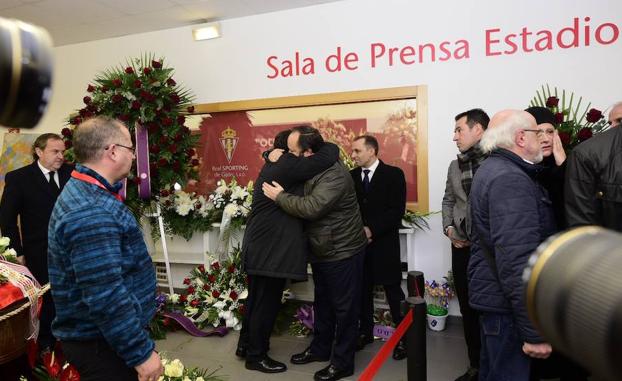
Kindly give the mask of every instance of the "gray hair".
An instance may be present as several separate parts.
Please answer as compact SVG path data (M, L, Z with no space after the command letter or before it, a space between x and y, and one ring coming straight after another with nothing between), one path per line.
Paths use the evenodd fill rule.
M123 138L122 129L125 125L120 121L107 116L97 116L81 123L76 129L73 136L73 144L75 157L78 163L89 163L96 162L102 158L104 148L111 144L118 142L119 139Z
M515 138L518 131L533 128L533 118L526 112L518 110L508 110L506 115L502 119L498 119L498 124L491 126L484 132L480 144L481 149L485 153L489 153L498 148L512 149L515 145Z

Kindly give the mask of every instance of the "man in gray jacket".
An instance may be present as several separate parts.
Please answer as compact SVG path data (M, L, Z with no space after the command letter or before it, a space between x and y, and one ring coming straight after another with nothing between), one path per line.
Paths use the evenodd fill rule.
M331 167L305 183L304 192L305 196L297 196L283 192L283 188L278 184L273 182L274 186L264 182L262 187L265 195L274 201L288 213L308 221L305 230L309 239L311 253L309 259L312 265L315 288L314 293L314 337L310 346L302 352L292 356L291 362L295 364L304 364L316 361L331 361L328 366L315 373L314 380L336 380L352 375L354 370L354 356L358 332L357 326L360 307L362 274L364 258L364 251L367 241L364 231L352 178L341 162L337 162ZM310 155L317 151L323 142L322 138L318 130L308 126L301 126L293 129L288 139L289 151L297 155Z
M454 285L463 319L464 334L467 347L470 365L466 373L455 380L457 381L472 381L477 380L478 376L480 344L479 317L478 313L468 305L468 290L467 271L470 254L470 214L468 210L468 196L472 179L481 161L485 160L485 155L480 151L479 142L489 123L489 116L482 109L472 109L461 113L455 117L455 126L453 138L460 152L457 158L451 162L449 166L444 197L442 203L442 212L444 232L452 243L452 271L454 278Z

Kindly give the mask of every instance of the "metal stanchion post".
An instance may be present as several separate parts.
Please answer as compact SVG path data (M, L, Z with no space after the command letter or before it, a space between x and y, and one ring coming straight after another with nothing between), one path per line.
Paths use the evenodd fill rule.
M408 308L412 310L413 314L413 321L406 333L407 357L407 381L427 381L426 331L426 303L423 297L408 297L406 301Z
M407 278L407 288L409 297L415 296L424 297L424 288L425 284L423 272L419 271L409 271Z

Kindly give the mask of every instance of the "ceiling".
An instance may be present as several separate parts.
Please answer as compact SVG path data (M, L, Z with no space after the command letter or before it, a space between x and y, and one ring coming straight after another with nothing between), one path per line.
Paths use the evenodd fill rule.
M0 0L0 17L12 18L42 26L50 32L55 46L70 44L184 26L303 7L324 3L334 2L338 0Z

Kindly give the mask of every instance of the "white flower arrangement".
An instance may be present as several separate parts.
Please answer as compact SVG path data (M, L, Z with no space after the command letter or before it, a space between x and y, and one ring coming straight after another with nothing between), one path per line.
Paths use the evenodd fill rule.
M219 369L216 369L208 373L208 369L192 368L188 368L178 359L170 360L163 356L161 360L164 370L164 374L158 378L158 381L223 381L222 377L215 374Z

